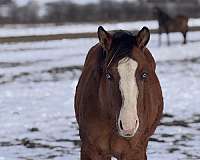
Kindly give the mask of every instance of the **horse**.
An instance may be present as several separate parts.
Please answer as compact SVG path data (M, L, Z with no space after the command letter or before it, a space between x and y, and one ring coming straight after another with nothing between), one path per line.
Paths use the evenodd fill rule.
M169 33L172 32L181 32L183 36L184 40L183 39L183 44L186 44L187 42L186 37L188 30L188 17L187 17L183 15L178 15L174 17L171 17L166 13L159 8L157 7L155 7L154 10L154 12L158 21L159 27L158 31L159 35L159 46L161 46L161 35L162 33L166 33L167 35L167 44L170 45L169 37Z
M147 158L146 152L149 138L154 132L158 125L162 116L163 108L163 100L161 88L159 80L155 72L156 66L155 60L146 46L150 38L150 33L148 28L144 27L135 35L128 31L121 30L110 32L106 31L101 25L97 31L99 42L90 49L87 55L76 89L74 106L76 119L79 127L79 133L81 141L81 149L80 154L81 160L110 160L113 156L119 160L146 160Z

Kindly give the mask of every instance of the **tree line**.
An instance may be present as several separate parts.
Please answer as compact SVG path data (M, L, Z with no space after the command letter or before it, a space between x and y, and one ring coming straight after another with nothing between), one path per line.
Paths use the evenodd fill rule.
M17 4L10 5L10 11L7 17L0 17L0 23L47 23L51 22L55 23L72 22L92 22L121 21L144 20L154 19L153 8L155 6L149 5L146 3L138 3L126 1L121 2L117 2L108 0L102 0L98 3L81 5L70 2L63 1L59 1L52 3L45 4L45 8L41 9L39 5L38 5L36 1L31 1L26 5L21 7L16 5Z

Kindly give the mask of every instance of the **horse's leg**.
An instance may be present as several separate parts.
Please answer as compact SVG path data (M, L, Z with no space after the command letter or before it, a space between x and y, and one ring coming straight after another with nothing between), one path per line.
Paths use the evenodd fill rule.
M159 46L161 46L161 31L160 27L158 31L159 37Z
M89 147L82 145L81 150L81 160L109 160L111 159L107 159L96 150L95 147L89 146L91 147Z
M161 46L161 33L159 33L159 46Z
M186 44L187 42L186 38L187 32L183 32L182 35L183 33L183 37L184 39L183 44Z
M146 139L145 141L144 141L139 145L135 146L134 150L128 150L126 153L122 154L120 160L147 160L147 154L146 154L148 142Z
M169 32L166 32L167 36L167 44L169 47L170 43L169 36Z
M111 160L111 157L105 157L104 160Z
M147 160L147 156L146 153L139 153L141 154L131 155L127 154L127 155L122 157L120 160Z
M82 145L81 150L80 160L92 160L89 155L88 151L87 151Z

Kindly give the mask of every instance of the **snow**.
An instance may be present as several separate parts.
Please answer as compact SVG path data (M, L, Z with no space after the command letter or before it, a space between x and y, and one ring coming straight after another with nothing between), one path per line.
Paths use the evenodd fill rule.
M72 23L68 23L61 25L50 24L44 25L6 25L1 27L0 30L0 37L9 37L24 36L43 35L53 35L58 34L75 33L79 33L96 32L98 27L98 26L102 25L105 29L110 30L124 29L125 30L137 30L141 29L142 26L146 26L150 28L151 29L157 29L158 25L157 21L141 21L129 22L109 23L78 23L76 24ZM189 18L189 26L200 26L200 19L196 18L198 19L191 18L190 20Z
M1 126L0 135L0 160L45 159L66 160L79 160L80 145L76 121L74 115L73 102L75 87L81 72L77 67L83 65L86 54L90 47L97 43L97 38L89 39L81 39L54 41L17 43L0 44L0 122ZM200 112L199 103L200 87L199 83L200 79L200 32L189 32L188 35L189 42L186 46L181 44L182 39L181 34L176 33L170 34L171 46L166 46L166 36L162 36L163 42L162 46L158 48L158 35L153 34L148 47L157 61L157 73L162 86L165 105L164 112L166 115L163 119L148 147L148 160L164 159L183 160L189 159L194 160L200 159L200 136L199 132L200 128Z
M47 24L49 25L33 25L35 26L29 25L6 25L2 28L0 28L0 37L15 36L22 36L41 35L50 35L55 34L74 33L79 33L96 32L99 25L100 26L101 25L105 27L105 29L113 30L116 29L121 29L121 28L129 30L134 29L138 29L142 26L140 25L143 24L151 28L157 28L157 22L153 21L149 21L145 22L145 23L141 21L142 22L132 22L112 23L96 23L98 24L90 23L83 23L85 24L77 23L78 24L71 23L67 23L63 25Z

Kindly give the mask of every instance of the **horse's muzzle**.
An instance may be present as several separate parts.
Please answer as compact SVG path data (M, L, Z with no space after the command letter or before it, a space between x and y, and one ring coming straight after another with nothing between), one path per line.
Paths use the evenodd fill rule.
M125 128L123 125L122 120L118 120L118 127L117 125L118 131L120 136L127 138L133 137L137 131L139 126L139 120L137 119L136 118L135 123L133 128Z

